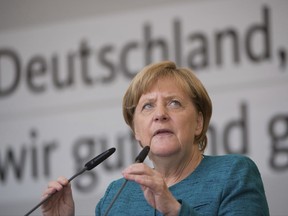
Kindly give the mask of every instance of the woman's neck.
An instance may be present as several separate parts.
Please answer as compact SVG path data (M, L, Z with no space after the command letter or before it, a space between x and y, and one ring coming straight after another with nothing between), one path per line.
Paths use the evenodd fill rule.
M185 178L193 172L200 163L203 157L202 152L198 151L193 151L189 157L175 158L157 158L154 162L154 166L157 171L161 173L168 187L173 185L179 182Z

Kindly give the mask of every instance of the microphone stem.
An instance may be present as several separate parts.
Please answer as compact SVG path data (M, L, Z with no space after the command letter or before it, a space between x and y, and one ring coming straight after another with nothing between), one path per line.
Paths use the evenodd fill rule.
M144 161L150 150L150 147L149 146L145 146L136 158L135 161L135 163L142 163ZM126 178L118 192L117 193L114 197L112 201L108 207L104 215L105 216L107 216L114 203L120 194L127 183L128 181Z
M112 201L108 207L104 215L105 216L107 216L111 208L118 197L124 188L128 181L126 178L125 181L123 183L121 187L117 193L114 197Z
M84 167L82 170L75 174L67 180L69 181L67 182L70 182L75 178L83 173L87 170L87 167Z
M28 216L29 215L39 207L45 202L53 196L57 191L53 194L48 196L39 203L32 209L27 213L23 216Z

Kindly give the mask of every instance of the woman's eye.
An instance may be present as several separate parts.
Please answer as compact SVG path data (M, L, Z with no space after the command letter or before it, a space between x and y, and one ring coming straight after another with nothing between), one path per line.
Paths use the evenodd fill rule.
M181 103L177 100L172 100L170 103L171 106L176 107L180 107L181 105Z
M152 108L152 104L151 103L147 103L143 105L142 110L147 109L151 109Z

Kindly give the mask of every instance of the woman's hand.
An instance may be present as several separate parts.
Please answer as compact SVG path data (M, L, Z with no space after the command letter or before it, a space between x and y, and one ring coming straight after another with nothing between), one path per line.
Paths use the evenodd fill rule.
M160 173L153 169L152 169L143 163L136 163L131 165L122 172L123 176L128 180L134 181L138 183L141 187L144 193L144 195L147 201L151 206L159 211L165 215L170 216L178 215L180 208L180 204L173 196L169 190L167 185L163 177Z
M42 204L41 208L42 210L43 216L74 216L75 211L74 202L72 194L71 184L69 183L67 178L63 177L58 177L57 181L53 181L49 182L48 187L44 192L42 196L42 199L44 199L48 196L54 194L51 198L49 198L46 202ZM53 193L57 192L56 194Z

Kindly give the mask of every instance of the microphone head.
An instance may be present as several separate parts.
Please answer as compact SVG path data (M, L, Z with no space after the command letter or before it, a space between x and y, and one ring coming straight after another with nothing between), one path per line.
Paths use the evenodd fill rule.
M90 170L94 168L101 163L115 152L116 149L115 148L111 148L107 150L94 158L85 164L85 166L86 170Z
M150 150L150 147L149 146L145 146L139 154L135 159L135 162L140 163L142 163L144 161L148 154Z

